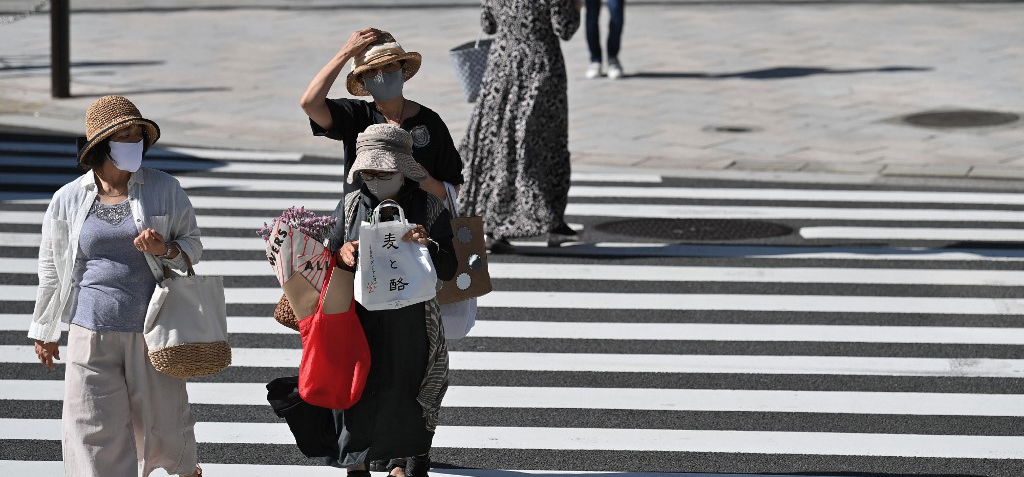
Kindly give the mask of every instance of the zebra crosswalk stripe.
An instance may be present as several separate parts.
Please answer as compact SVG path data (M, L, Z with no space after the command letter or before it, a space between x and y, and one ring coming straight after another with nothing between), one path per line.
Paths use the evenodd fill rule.
M584 455L597 471L656 470L782 474L812 470L821 472L874 471L971 473L980 462L1009 463L1024 458L1024 394L1018 391L1024 368L1016 348L1024 345L1022 250L1005 245L1024 241L1024 193L980 190L888 190L874 186L797 188L782 184L739 187L663 178L655 174L573 173L567 217L599 239L551 250L533 238L513 242L524 256L491 255L489 264L496 291L480 299L480 319L468 338L451 344L452 381L432 457L455 466L517 469L526 454L536 469L569 467ZM340 470L311 466L296 453L290 431L266 409L264 382L294 372L301 352L297 335L268 318L280 294L261 255L263 244L251 231L279 210L295 205L323 211L334 209L340 174L335 165L301 162L297 156L179 149L159 152L147 164L177 171L196 209L208 258L197 265L200 273L225 275L234 363L222 376L188 383L192 404L198 408L200 451L222 456L260 446L252 462L204 462L211 475L334 475ZM50 191L78 174L64 164L67 146L0 140L0 166L27 170L0 175L0 184L18 184L0 197L0 249L0 444L5 450L1 467L12 472L59 474L60 403L64 388L58 374L42 373L25 334L31 318L39 229ZM623 218L777 220L800 232L789 236L739 244L677 243L600 234L599 222ZM582 472L564 468L552 470L432 470L436 476L507 477L512 473L569 475ZM979 242L972 248L891 245L884 241ZM952 422L932 431L936 419ZM238 195L206 191L212 186Z
M458 448L531 449L535 446L559 450L614 450L660 452L675 452L684 447L697 452L714 452L847 455L876 456L898 456L910 452L925 458L979 458L1024 459L1024 436L974 436L863 434L816 432L757 432L636 429L452 426L439 426L434 437L434 446ZM292 444L293 436L284 423L240 423L198 422L195 427L196 439L202 443L256 444ZM11 439L56 440L60 435L60 419L0 419L0 437Z

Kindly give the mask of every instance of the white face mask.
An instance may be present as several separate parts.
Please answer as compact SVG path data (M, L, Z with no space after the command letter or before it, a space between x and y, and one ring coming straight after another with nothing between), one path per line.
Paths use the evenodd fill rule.
M144 150L143 139L135 143L130 143L109 141L110 151L110 156L115 167L120 170L128 172L135 172L140 168Z
M398 194L404 182L404 178L402 174L395 174L390 178L385 180L379 179L364 180L368 190L378 199L382 201L389 199L394 199Z

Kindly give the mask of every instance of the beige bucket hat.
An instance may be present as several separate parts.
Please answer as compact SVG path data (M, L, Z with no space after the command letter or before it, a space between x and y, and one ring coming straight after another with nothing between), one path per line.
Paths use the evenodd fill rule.
M98 99L89 106L85 114L86 130L86 137L78 139L78 159L80 163L93 147L119 130L125 127L136 124L141 125L146 131L146 149L150 148L160 138L160 129L154 121L144 118L136 106L129 100L122 96L105 96Z
M368 170L391 172L401 172L404 176L417 181L422 181L428 177L428 173L420 164L416 162L412 154L413 146L413 139L410 133L396 126L388 124L374 124L358 135L356 143L356 158L349 171L348 182L354 184L356 175L361 171Z
M354 58L352 71L347 76L346 85L350 94L357 96L366 96L371 95L365 88L359 75L369 70L381 67L387 64L399 61L403 61L403 77L406 82L417 73L421 65L422 57L418 52L406 52L390 33L382 31L376 42L368 47L359 55Z

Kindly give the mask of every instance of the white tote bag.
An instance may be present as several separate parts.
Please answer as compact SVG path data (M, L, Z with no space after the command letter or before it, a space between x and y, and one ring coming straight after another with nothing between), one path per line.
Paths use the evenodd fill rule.
M407 221L403 210L395 201L383 201L373 210L371 222L360 224L358 265L355 276L355 300L368 310L381 310L396 309L429 300L436 296L437 277L427 247L416 242L401 240L413 227ZM395 207L398 212L398 221L380 222L380 210L388 207Z
M445 338L449 340L457 340L466 337L474 325L477 312L477 298L468 299L440 305ZM451 184L444 182L449 199L445 203L453 217L457 217L458 213L454 202L457 197L457 193ZM454 284L449 282L444 285Z
M226 308L222 276L196 276L190 260L185 256L188 272L188 276L176 276L165 267L165 279L157 285L150 301L144 325L144 335L147 345L149 358L155 369L163 373L180 378L187 378L217 373L231 364L231 350L228 342L226 320Z

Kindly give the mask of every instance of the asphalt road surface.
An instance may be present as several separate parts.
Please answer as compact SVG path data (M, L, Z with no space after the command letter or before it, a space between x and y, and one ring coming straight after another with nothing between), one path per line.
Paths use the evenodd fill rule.
M451 343L451 384L432 451L436 475L508 477L540 471L552 476L594 470L622 477L667 473L850 474L1019 476L1024 468L1024 326L1024 193L995 190L694 180L633 173L574 173L567 221L582 229L585 242L551 250L539 238L516 241L516 253L489 257L495 292L481 299L477 325L468 338ZM198 273L224 275L235 364L220 374L189 383L201 459L209 475L341 475L299 454L287 429L266 404L264 384L277 377L295 375L301 346L297 335L269 318L280 293L254 229L292 204L325 211L334 207L342 175L337 162L280 155L201 153L206 159L155 150L145 164L176 174L195 205L206 248ZM70 143L44 137L0 135L0 468L18 475L61 473L60 429L63 365L51 373L38 364L25 335L33 308L40 223L51 193L76 176Z

